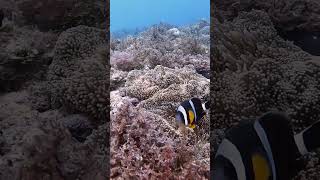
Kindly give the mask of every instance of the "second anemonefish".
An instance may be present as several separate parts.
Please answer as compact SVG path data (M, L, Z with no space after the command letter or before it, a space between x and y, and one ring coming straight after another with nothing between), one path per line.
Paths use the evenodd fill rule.
M189 100L183 101L179 107L178 107L176 115L176 119L179 124L183 124L188 127L193 129L195 128L197 123L203 118L206 113L205 111L208 109L209 109L210 103L210 101L203 103L202 102L199 98L192 98Z

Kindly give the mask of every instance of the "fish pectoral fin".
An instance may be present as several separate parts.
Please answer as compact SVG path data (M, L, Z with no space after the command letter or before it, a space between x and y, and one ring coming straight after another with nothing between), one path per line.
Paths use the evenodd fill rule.
M266 158L259 154L254 154L252 157L252 162L254 174L255 176L255 180L269 180L269 178L271 175L270 168L267 160L266 159Z
M190 124L189 127L193 129L197 126L194 124Z
M190 110L188 111L189 115L190 124L192 124L194 120L195 116L193 112L193 111Z

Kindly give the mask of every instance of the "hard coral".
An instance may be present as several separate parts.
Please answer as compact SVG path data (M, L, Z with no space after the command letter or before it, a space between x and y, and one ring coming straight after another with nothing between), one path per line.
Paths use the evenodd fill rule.
M284 31L292 30L297 28L298 29L306 31L311 31L315 32L320 30L319 17L319 10L320 5L319 1L315 0L310 0L306 1L296 0L289 1L281 0L273 1L275 0L258 1L260 0L241 1L237 0L218 0L214 3L217 8L216 11L220 15L221 19L230 20L234 18L242 11L250 11L254 9L262 10L268 13L276 27Z
M108 92L109 84L108 82L109 78L107 68L107 62L108 54L102 51L107 49L106 48L107 41L105 32L99 29L83 26L77 26L79 27L72 28L61 34L55 48L54 60L50 66L48 78L53 87L51 91L52 95L51 96L67 108L80 112L85 113L97 119L105 120L107 108L108 108Z
M138 69L141 64L141 62L137 61L132 53L128 52L114 51L111 55L110 62L111 66L113 66L118 69L124 71L129 71L134 69Z
M194 65L199 72L206 72L203 74L210 72L209 65L209 41L210 39L209 34L205 34L206 30L197 33L193 32L195 28L173 28L170 25L160 24L150 28L136 37L132 37L130 36L122 40L114 39L111 40L114 52L114 56L111 57L112 67L122 70L142 69L144 68L151 69L159 65L172 68L177 67L183 68L182 67L190 64ZM208 26L206 25L201 29L202 25L200 23L194 26L198 27L199 31L205 28L208 30ZM178 31L182 33L174 33Z
M87 125L83 123L85 117L74 115L65 115L56 110L52 110L40 113L31 109L28 105L28 95L26 91L20 92L10 93L0 97L0 117L2 120L0 124L1 131L0 136L0 156L0 167L1 171L0 175L0 179L8 179L12 178L19 179L64 179L62 178L71 179L82 178L87 179L108 178L108 156L109 138L107 138L109 134L109 127L108 123L104 123L93 130L91 134L86 136L85 141L81 143L73 138L76 135L84 135L73 131L74 128L79 126L86 127Z
M111 68L110 71L110 91L116 90L118 88L122 86L124 86L128 72L124 71L117 70L113 68Z
M125 86L124 90L126 95L137 98L143 100L143 106L149 109L153 107L168 104L169 102L173 102L177 103L189 98L196 96L199 97L203 97L207 94L209 94L209 80L200 75L196 73L192 66L187 66L181 69L173 69L165 67L158 65L154 69L148 70L134 70L129 72Z
M67 77L75 70L77 69L76 62L88 57L92 56L100 46L107 43L107 37L105 31L100 29L84 26L83 25L71 28L61 33L55 46L54 54L54 58L52 63L49 68L48 76L49 80L59 79Z
M111 133L113 135L111 138L111 178L151 179L168 178L170 179L183 178L189 175L201 178L208 178L209 167L197 159L190 158L195 152L194 147L186 145L184 141L182 142L175 138L170 137L168 133L164 131L163 126L157 125L156 116L150 116L145 110L134 107L130 102L125 100L118 107L111 119L112 120Z
M192 177L199 179L209 179L209 172L209 125L210 120L207 116L201 120L195 130L178 131L174 117L176 109L181 102L192 97L198 97L208 101L210 80L208 79L210 71L209 60L209 47L207 43L208 36L200 41L200 37L207 32L200 30L208 25L200 22L198 25L189 29L181 27L177 28L165 24L161 24L152 27L138 36L126 38L122 40L113 40L111 59L111 83L112 89L110 97L111 107L111 178L118 179L180 179ZM122 58L114 58L119 54Z
M213 19L214 26L213 30L215 46L213 46L212 61L214 67L210 89L211 97L211 118L215 120L211 122L212 135L210 140L212 144L219 144L224 135L224 130L236 124L245 119L253 119L270 110L278 110L286 112L290 117L295 132L298 132L319 119L319 100L320 94L319 87L319 67L318 57L313 57L296 46L292 43L284 40L279 36L271 20L266 12L253 10L249 12L240 12L235 15L232 21L224 21L222 24L218 19ZM309 161L309 165L299 173L296 179L318 179L319 175L315 173L318 168L318 163L311 163L315 161ZM319 152L313 155L315 158L319 158ZM213 147L211 152L215 153L216 147ZM226 4L231 1L225 1ZM254 3L254 1L248 1Z
M80 112L89 114L92 118L93 117L97 118L103 121L105 120L108 107L108 99L109 95L108 90L109 85L106 73L108 73L104 65L98 61L92 59L88 59L81 62L81 65L79 65L79 69L70 74L70 77L63 79L63 83L62 90L62 95L61 100L63 104L72 109L76 110Z

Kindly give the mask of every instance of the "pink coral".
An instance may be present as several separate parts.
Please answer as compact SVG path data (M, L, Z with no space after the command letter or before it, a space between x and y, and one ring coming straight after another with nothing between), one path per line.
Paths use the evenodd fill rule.
M161 179L165 178L170 179L176 179L190 177L208 178L209 168L206 164L196 159L194 155L196 152L194 146L190 145L184 140L178 137L175 138L171 136L165 131L163 127L158 125L156 117L142 109L133 106L130 101L124 99L116 109L111 119L111 154L111 178L138 179Z
M114 51L111 55L110 62L111 66L113 66L118 69L121 70L125 71L129 71L137 68L140 66L140 62L138 62L135 58L135 56L131 53L130 52Z

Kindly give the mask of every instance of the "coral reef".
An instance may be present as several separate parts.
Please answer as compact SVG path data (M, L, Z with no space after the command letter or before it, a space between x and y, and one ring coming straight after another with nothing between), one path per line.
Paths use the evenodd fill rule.
M108 83L109 79L107 79L107 70L103 64L93 59L91 59L82 62L78 70L71 74L70 77L64 79L61 87L55 87L57 88L61 88L62 96L61 100L63 104L80 112L86 113L93 117L98 118L102 121L106 120L106 114L107 114L109 94L108 89L109 84Z
M0 46L3 50L0 55L0 70L1 68L0 77L0 82L2 85L0 91L10 91L19 89L23 85L26 80L31 79L37 79L39 80L44 79L46 70L48 66L52 60L52 49L57 38L55 34L48 32L41 32L35 29L20 28L16 27L10 30L6 31L0 30L1 42Z
M138 36L125 38L120 41L112 39L111 50L112 49L110 62L112 67L120 70L127 71L135 69L140 69L147 68L151 69L158 65L172 68L177 67L181 68L189 64L195 65L197 71L209 78L210 71L209 58L209 46L210 38L208 29L210 28L209 24L202 21L190 27L175 27L165 24L156 25L143 32Z
M109 24L109 22L102 22L100 11L103 6L104 1L84 1L68 4L69 1L53 1L38 2L25 0L7 3L2 1L0 5L4 10L5 16L3 25L0 29L0 48L4 51L0 51L0 81L1 85L0 104L0 179L108 179L109 175L109 113L109 91L108 38L106 30L96 28L103 24ZM85 24L95 26L91 27L77 24ZM60 11L55 11L62 4ZM53 28L57 31L46 31ZM71 10L66 14L66 9Z
M1 170L0 179L8 179L12 178L23 179L69 178L73 179L79 177L107 177L107 174L102 169L106 168L106 146L108 146L108 142L104 140L108 133L106 124L102 125L88 136L86 141L82 143L73 138L74 132L67 130L76 126L80 126L79 122L87 121L85 116L79 115L69 115L63 114L55 110L39 113L31 109L28 105L28 93L24 92L11 93L1 97L1 105L0 103L1 112L0 116L2 120L1 125L1 153L0 168Z
M248 13L242 13L230 23L219 24L212 30L216 33L217 45L213 48L216 70L217 73L212 83L213 107L219 107L214 110L213 116L220 118L215 118L217 128L224 128L229 127L241 119L253 117L273 108L286 111L293 120L294 126L297 131L318 119L317 112L317 92L316 88L319 83L318 79L319 75L319 66L314 58L293 45L292 43L282 40L277 34L267 14L261 11L252 11ZM243 43L252 41L252 46ZM308 120L301 123L301 119Z
M47 31L48 30L57 30L62 31L67 29L73 27L80 25L103 28L102 26L105 20L105 6L104 1L94 0L96 1L91 1L87 0L83 1L67 0L68 1L52 0L39 1L35 0L26 0L22 1L18 1L17 6L20 12L20 17L23 21L24 24L30 24L35 25L41 30Z
M213 69L210 87L211 99L211 119L215 119L211 123L211 137L210 141L212 145L211 152L213 155L216 150L216 146L222 139L225 130L245 119L256 118L262 114L270 110L278 110L286 112L290 118L295 132L298 132L319 119L319 72L319 57L313 56L296 46L292 42L284 40L279 34L276 29L277 24L270 13L272 11L251 10L251 8L245 8L236 12L231 8L227 11L223 8L229 5L233 7L246 6L242 4L232 3L229 1L218 1L216 13L212 21L214 25L211 31L215 43L212 47L212 64ZM313 162L319 157L318 153L310 155L311 159L303 159L310 164L298 174L297 179L318 179L320 176L316 171L318 164ZM247 1L249 5L246 7L262 7L262 2ZM292 25L281 22L286 26Z
M209 24L203 20L196 24L185 27L176 27L161 23L150 28L134 37L130 36L123 39L111 39L111 55L110 59L111 69L111 91L110 100L111 110L110 114L111 122L111 179L181 179L191 177L198 179L209 179L209 156L210 152L209 139L209 125L210 120L208 116L202 119L195 130L179 131L175 119L176 109L182 101L195 97L199 97L205 101L209 99L209 78L210 74L209 57L208 30Z
M135 100L127 97L122 97L114 91L110 96L115 98L111 100L112 109L111 116L111 150L111 178L156 179L161 179L165 178L174 179L193 176L199 179L203 178L208 179L209 171L208 160L206 159L209 155L208 142L202 144L197 141L199 147L193 144L189 144L187 139L181 139L175 130L171 133L167 131L163 122L165 120L154 114L133 105Z
M127 76L127 80L123 89L122 90L125 95L136 98L141 101L140 106L141 106L147 109L162 110L168 112L175 113L174 111L178 104L184 100L189 99L193 97L198 97L203 98L209 94L209 85L210 81L202 76L196 73L193 66L186 66L180 69L174 69L168 68L158 65L154 69L148 70L136 70L129 72Z
M48 73L48 80L52 83L51 96L57 101L53 101L53 104L61 104L77 112L85 113L101 121L105 121L108 107L109 91L108 93L109 83L109 75L106 65L107 57L101 50L101 48L105 50L107 41L105 32L102 30L90 27L82 26L78 26L61 33L55 47L53 62L50 65Z
M54 56L53 61L49 67L48 78L50 80L55 80L63 78L69 77L71 73L77 69L80 63L76 63L76 62L94 55L98 48L100 46L107 43L106 34L104 30L91 27L81 26L83 25L71 28L61 33L58 39L54 49Z
M273 22L276 27L284 31L289 31L295 29L303 30L304 31L315 32L320 30L319 17L319 11L320 5L319 1L315 0L309 0L305 1L297 0L290 1L280 0L275 1L273 0L268 0L264 1L254 0L241 1L237 0L219 0L214 3L218 10L216 16L221 20L231 20L236 17L237 17L240 12L245 11L250 11L254 9L264 10L269 15Z

